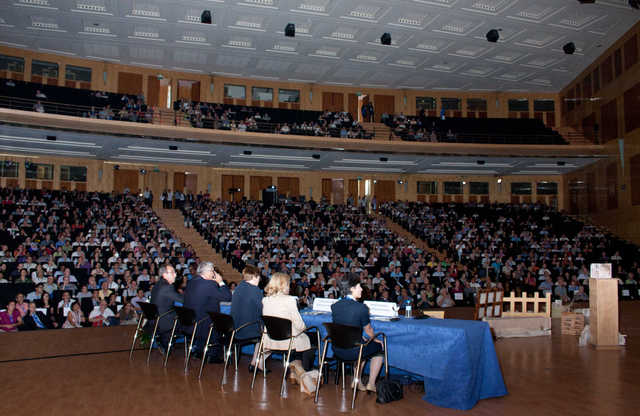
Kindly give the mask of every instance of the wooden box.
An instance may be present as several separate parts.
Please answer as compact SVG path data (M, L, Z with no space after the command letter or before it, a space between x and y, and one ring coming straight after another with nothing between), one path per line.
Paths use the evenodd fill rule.
M584 315L580 313L570 312L563 312L561 316L561 334L566 335L580 335L584 328Z

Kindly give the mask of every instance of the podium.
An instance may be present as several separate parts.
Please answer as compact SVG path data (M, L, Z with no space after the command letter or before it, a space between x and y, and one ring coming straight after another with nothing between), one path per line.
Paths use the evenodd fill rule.
M591 340L592 346L597 349L620 349L618 337L619 328L618 317L618 279L603 279L589 278L589 287L590 319Z

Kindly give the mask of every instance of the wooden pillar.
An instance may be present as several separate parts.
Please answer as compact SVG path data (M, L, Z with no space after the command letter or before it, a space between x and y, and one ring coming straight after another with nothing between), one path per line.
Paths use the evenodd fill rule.
M618 335L618 280L610 278L608 279L601 279L589 278L589 285L591 343L595 349L615 349L619 348Z

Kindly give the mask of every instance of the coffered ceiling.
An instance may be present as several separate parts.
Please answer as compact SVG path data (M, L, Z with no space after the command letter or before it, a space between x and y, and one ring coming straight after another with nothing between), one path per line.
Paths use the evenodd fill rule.
M197 73L249 77L271 80L393 88L494 91L559 91L640 19L640 12L629 7L627 0L597 0L595 4L582 5L576 0L231 0L5 0L0 11L0 44L75 57ZM484 36L492 28L501 30L498 43L489 43ZM214 16L212 25L200 24L200 15L207 8ZM284 26L290 22L296 24L296 37L284 37ZM576 44L575 55L565 55L561 47L570 40ZM391 33L392 45L382 46L379 38L385 31Z

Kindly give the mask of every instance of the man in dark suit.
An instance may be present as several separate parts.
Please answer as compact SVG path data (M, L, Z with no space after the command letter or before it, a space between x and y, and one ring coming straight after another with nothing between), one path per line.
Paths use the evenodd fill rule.
M54 329L53 323L49 317L43 313L37 310L35 301L31 301L29 304L29 309L28 313L24 316L23 321L23 325L18 329L23 330Z
M187 284L185 292L184 306L195 311L195 321L201 321L198 326L194 342L197 356L203 352L211 321L207 312L220 312L220 302L226 302L231 301L232 297L231 292L224 282L221 275L215 271L213 263L209 262L202 262L198 267L197 272L197 276L193 277ZM214 344L213 348L209 349L210 355L209 361L215 363L222 363L221 356L222 349L220 347L219 338L215 333L210 342Z
M183 303L183 296L175 291L173 285L176 278L176 274L175 269L171 266L165 266L160 268L160 279L154 286L151 292L151 302L157 306L159 315L162 316L158 324L158 333L161 346L166 350L173 324L176 314L172 310L175 302Z

